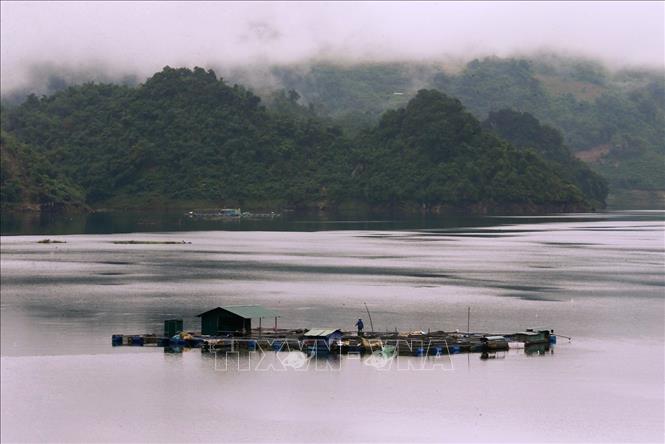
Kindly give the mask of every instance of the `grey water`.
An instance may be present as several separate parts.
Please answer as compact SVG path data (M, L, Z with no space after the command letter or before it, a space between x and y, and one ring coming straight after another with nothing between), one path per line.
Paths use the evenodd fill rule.
M547 442L662 442L664 434L665 212L612 212L603 214L563 215L534 218L504 217L410 220L279 220L239 224L190 222L179 218L139 222L141 218L50 224L3 223L1 246L1 436L3 442ZM370 308L375 330L467 330L467 307L471 307L471 331L511 332L530 327L547 327L562 335L552 350L539 355L513 350L482 361L477 354L453 355L440 363L399 356L400 365L380 368L354 355L297 369L280 367L284 354L243 355L230 365L219 356L203 356L199 349L167 354L162 348L111 347L111 334L161 332L163 319L183 317L186 329L199 329L197 314L219 305L260 304L280 312L279 327L333 327L351 330L358 316L367 320L364 303ZM119 241L187 241L183 244L115 244ZM46 237L66 243L39 244Z

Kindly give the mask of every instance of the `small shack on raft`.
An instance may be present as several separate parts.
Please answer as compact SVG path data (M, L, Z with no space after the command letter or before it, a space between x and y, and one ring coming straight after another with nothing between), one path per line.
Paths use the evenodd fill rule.
M252 319L259 319L259 329L262 328L261 322L263 318L274 318L275 328L277 330L277 319L280 315L276 312L258 305L236 305L234 306L228 306L218 307L200 314L196 316L201 318L201 334L214 336L232 333L251 334L252 326Z
M308 330L303 336L305 340L319 345L324 345L328 347L332 346L334 342L341 340L343 336L343 332L339 329L327 328L317 328Z

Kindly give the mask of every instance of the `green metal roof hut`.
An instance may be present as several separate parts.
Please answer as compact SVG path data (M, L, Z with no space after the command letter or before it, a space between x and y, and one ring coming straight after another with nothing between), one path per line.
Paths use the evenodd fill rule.
M342 339L343 335L342 331L340 329L326 328L315 328L307 331L302 337L306 340L311 340L312 343L325 345L329 347L336 341Z
M274 318L275 322L275 331L277 328L277 323L278 313L258 305L238 305L236 306L230 306L218 307L200 314L196 316L201 318L201 333L204 335L209 335L213 336L217 335L234 334L251 334L251 320L259 318L259 329L261 329L261 322L262 318Z

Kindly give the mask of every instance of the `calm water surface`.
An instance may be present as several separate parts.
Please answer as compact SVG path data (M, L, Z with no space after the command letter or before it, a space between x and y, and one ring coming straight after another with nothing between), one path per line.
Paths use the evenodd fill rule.
M2 236L1 266L2 392L2 441L247 441L251 442L432 441L663 441L665 276L664 212L646 212L540 218L490 218L468 223L324 223L325 232L291 225L259 231L226 230L56 235L64 244L37 244L44 236ZM255 357L243 357L240 369L193 350L174 355L155 348L110 347L112 333L160 332L164 318L183 317L186 328L199 329L196 314L219 305L257 303L280 311L280 327L337 327L351 330L357 317L366 318L363 301L369 306L376 330L466 329L466 309L471 306L471 329L476 331L507 332L544 325L574 340L560 340L552 353L534 356L512 351L482 362L477 355L454 355L450 360L423 367L417 358L398 358L413 368L394 366L381 370L356 357L316 363L300 370L279 368L283 354L266 353L261 369L245 371ZM112 240L188 241L180 245L121 245Z

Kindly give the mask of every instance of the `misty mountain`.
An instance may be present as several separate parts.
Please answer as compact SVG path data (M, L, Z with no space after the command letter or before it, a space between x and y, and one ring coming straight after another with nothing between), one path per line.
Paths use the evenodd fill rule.
M3 111L2 130L49 162L59 178L85 191L85 202L94 207L190 207L197 204L234 205L250 208L329 208L352 207L436 211L453 208L482 212L504 209L525 212L551 210L570 211L590 208L595 201L534 150L516 148L485 129L461 102L437 91L421 90L402 108L384 113L377 125L353 135L317 116L311 108L299 105L297 92L273 98L282 110L265 108L260 98L242 86L228 84L211 70L165 68L137 87L92 83L68 88L50 96L28 98L21 106ZM16 169L31 170L29 160ZM3 188L8 186L3 174Z
M563 134L565 144L595 171L607 178L611 189L665 190L665 174L661 173L665 160L665 77L662 71L633 69L611 70L599 63L588 59L565 57L554 54L541 54L525 58L505 58L489 57L464 63L406 62L396 63L302 63L287 65L259 65L227 67L221 66L216 70L231 82L246 85L262 98L265 105L282 113L288 107L290 112L306 116L315 115L354 134L376 125L385 111L403 106L422 88L434 88L459 99L480 121L486 119L490 113L506 108L528 113ZM133 86L137 84L136 76L87 69L80 72L42 64L30 71L31 86L21 91L3 92L3 101L10 105L22 102L29 91L48 95L69 86L83 83L83 79ZM298 95L295 101L286 98L291 93ZM305 111L291 105L304 105Z
M665 175L661 172L665 160L665 77L662 71L632 70L610 71L599 63L584 59L562 57L549 54L527 59L490 57L459 65L428 63L370 63L350 65L321 64L274 67L266 70L263 76L252 75L237 69L230 73L235 81L245 82L261 92L277 86L296 91L301 97L301 102L313 108L322 116L328 116L352 132L375 125L384 111L405 104L420 88L434 88L460 100L480 120L486 119L491 112L507 108L531 114L545 124L562 132L565 143L596 171L607 178L612 188L665 189Z
M112 83L130 86L136 86L140 83L138 74L126 72L116 72L108 67L97 64L83 67L79 65L75 68L47 63L37 63L26 70L23 86L12 88L2 93L2 104L12 107L21 104L32 94L39 96L44 95L48 96L72 86L80 85L91 82L100 83Z

